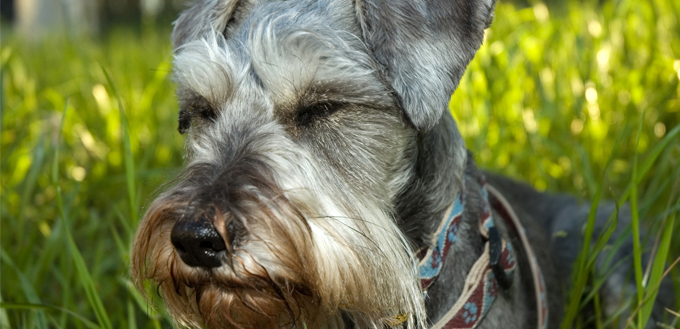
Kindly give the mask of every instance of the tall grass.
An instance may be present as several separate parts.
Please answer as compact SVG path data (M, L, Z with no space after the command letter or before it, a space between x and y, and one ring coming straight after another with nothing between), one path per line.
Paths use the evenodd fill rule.
M601 236L591 246L591 238L594 234L594 208L584 226L584 247L574 267L572 288L569 294L561 328L584 327L604 328L622 322L633 328L643 328L648 321L666 265L679 256L680 241L672 235L679 196L677 189L680 181L678 174L680 99L678 84L680 76L680 43L674 42L680 35L679 15L680 6L677 2L663 1L632 2L623 0L600 3L590 1L565 3L562 12L553 14L542 2L521 10L509 5L498 5L496 22L486 35L486 46L480 50L451 101L451 109L470 148L476 152L476 159L482 165L529 181L539 189L570 191L596 206L601 197L617 200L619 205L629 200L633 216L632 226L626 230L634 243L630 280L637 289L632 292L633 299L622 298L619 314L606 318L600 313L587 317L579 313L586 304L591 303L598 309L600 301L596 288L601 286L613 265L595 270L595 260L601 251L617 249L621 242L609 241L617 224L616 216L612 217ZM657 236L653 250L643 250L644 239ZM656 255L652 264L642 264L642 255L645 251ZM641 236L641 230L652 227L646 237ZM618 319L625 313L633 314L629 319ZM677 287L678 272L672 275Z
M99 40L51 38L40 44L29 44L7 32L0 51L1 87L0 240L0 328L167 328L172 325L157 299L155 309L145 303L132 286L128 272L129 247L141 213L152 198L153 190L177 171L182 163L182 138L177 132L177 108L170 79L169 28L138 32L120 26ZM631 268L630 280L643 289L620 308L631 315L630 328L639 327L647 321L661 276L669 275L680 293L680 272L666 267L680 255L675 216L680 207L679 188L680 127L680 4L673 0L640 1L622 0L599 4L591 1L565 4L558 12L539 3L523 9L499 2L495 22L450 103L465 140L480 165L525 180L542 190L571 192L584 200L609 199L636 204L640 224L627 230L647 229L638 241L645 247L645 237L652 240L653 254L651 265L640 262L640 276ZM585 303L600 304L597 288L608 273L594 268L594 257L603 250L617 248L621 241L608 241L612 230L606 230L600 238L584 248L574 275L574 288L568 296L564 328L593 326L604 329L616 320L599 313L591 317L578 312ZM585 234L592 234L592 221L585 224ZM610 229L618 223L612 217Z
M170 70L169 29L139 35L136 31L119 28L103 39L97 41L56 38L39 45L24 44L19 38L7 38L0 54L3 74L2 173L2 283L3 313L14 328L158 328L171 326L166 316L149 307L133 288L128 273L129 248L141 208L158 185L181 165L181 137L176 132L176 108L172 85L168 78Z

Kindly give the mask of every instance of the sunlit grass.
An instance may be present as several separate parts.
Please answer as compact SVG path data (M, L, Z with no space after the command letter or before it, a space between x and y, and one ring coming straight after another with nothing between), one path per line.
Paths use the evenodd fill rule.
M0 157L1 275L0 328L167 328L172 325L164 311L147 306L131 284L128 271L129 246L141 213L152 197L153 191L182 165L182 138L177 132L177 108L170 73L169 27L140 33L120 27L98 41L52 38L34 46L8 33L3 34L0 64L2 72ZM499 2L495 22L451 101L451 108L469 148L480 165L527 181L540 189L569 192L583 199L637 200L639 220L656 246L653 265L641 263L643 292L620 307L638 310L630 323L636 327L649 319L649 307L668 264L680 256L675 217L680 205L680 164L680 86L680 4L672 0L641 2L622 0L597 4L583 2L565 5L565 12L556 13L541 4L522 9ZM575 290L570 293L563 328L592 326L606 328L614 319L599 314L591 318L578 313L583 303L600 303L596 291L607 271L594 270L594 256L604 249L618 246L605 235L584 249L574 274ZM680 292L680 270L668 273ZM637 280L632 267L630 280Z
M678 174L680 100L678 82L680 75L680 43L671 41L680 38L678 16L680 5L669 1L632 2L623 0L598 4L591 2L567 3L565 12L553 14L541 3L519 10L510 5L497 5L497 19L486 35L486 46L479 51L451 103L451 109L469 146L482 166L530 181L536 188L554 191L568 191L596 204L602 197L630 203L633 214L633 226L627 229L635 243L630 279L638 288L618 309L635 314L629 319L605 318L603 314L585 318L579 312L587 302L599 307L599 298L593 287L599 287L608 274L608 267L596 271L593 265L598 254L605 249L618 248L619 244L608 240L617 222L615 217L611 218L608 227L592 246L594 211L584 225L585 244L576 265L562 328L593 326L600 329L621 321L632 327L642 327L649 319L653 302L666 264L678 257L679 243L668 230L672 230L679 197L677 189L680 181ZM645 251L657 255L652 264L642 264L642 255ZM643 250L644 239L656 238L654 250ZM641 236L641 227L652 227L648 236ZM673 272L673 280L678 281L678 272Z
M3 73L2 172L2 241L3 269L2 284L3 312L14 327L63 328L95 327L100 328L167 327L171 324L146 305L134 289L128 274L129 248L141 208L158 185L181 165L182 138L176 132L176 105L173 86L168 77L170 70L169 29L143 35L124 29L117 29L102 41L51 39L40 45L28 45L15 38L8 38L0 55Z

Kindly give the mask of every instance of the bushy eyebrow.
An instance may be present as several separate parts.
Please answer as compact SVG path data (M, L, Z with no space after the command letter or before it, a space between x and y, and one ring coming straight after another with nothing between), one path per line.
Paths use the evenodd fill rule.
M195 41L188 42L175 51L173 80L183 88L203 97L212 104L219 104L225 102L231 95L239 75L243 69L235 70L234 67L242 67L240 59L231 52L224 37L220 34L214 33L206 37Z

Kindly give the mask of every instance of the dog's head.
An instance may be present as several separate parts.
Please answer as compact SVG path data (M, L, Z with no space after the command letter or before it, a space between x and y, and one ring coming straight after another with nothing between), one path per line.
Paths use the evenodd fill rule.
M457 170L448 174L460 180L466 152L455 128L427 137L427 133L440 125L449 99L467 65L482 42L483 31L491 19L494 1L454 0L412 1L344 0L261 1L257 0L202 0L196 2L178 18L172 36L180 108L179 130L187 133L185 170L150 206L133 242L132 273L140 290L146 278L155 281L170 313L180 325L191 326L265 328L286 326L339 327L348 320L365 327L384 327L407 317L406 327L422 326L426 318L412 251L413 239L406 233L409 219L400 212L398 199L409 199L409 190L424 189L437 173L422 172L419 161L450 161ZM436 159L419 145L424 138L446 139L448 157ZM427 201L447 205L448 199Z

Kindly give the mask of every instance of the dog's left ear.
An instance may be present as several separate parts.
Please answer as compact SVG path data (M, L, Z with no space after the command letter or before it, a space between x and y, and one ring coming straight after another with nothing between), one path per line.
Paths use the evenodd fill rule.
M449 100L468 64L482 43L485 28L489 26L493 18L493 11L496 0L356 0L356 10L365 43L376 59L383 66L384 72L400 100L406 115L418 130L427 130L433 127L447 108Z

